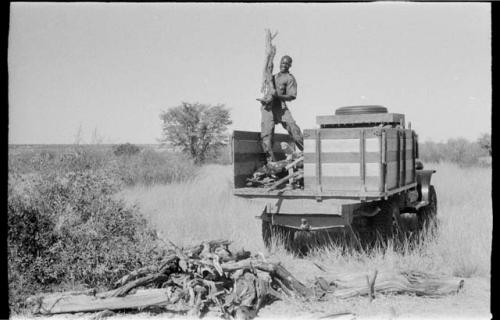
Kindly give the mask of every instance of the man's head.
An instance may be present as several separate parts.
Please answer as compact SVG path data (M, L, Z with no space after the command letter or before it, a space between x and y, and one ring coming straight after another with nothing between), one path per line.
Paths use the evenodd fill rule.
M281 58L280 63L280 71L283 72L288 72L290 67L291 67L292 63L292 59L290 56L286 55L285 55Z

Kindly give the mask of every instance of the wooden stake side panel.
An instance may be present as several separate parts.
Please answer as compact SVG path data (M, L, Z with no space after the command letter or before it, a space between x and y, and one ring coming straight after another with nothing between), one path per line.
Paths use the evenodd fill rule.
M391 128L386 130L387 140L386 146L387 152L387 163L386 178L387 190L391 190L412 183L416 181L415 172L414 168L415 164L414 158L415 156L412 130L404 129Z
M240 131L234 131L232 138L233 161L234 179L234 188L241 188L246 187L246 179L252 176L253 173L265 163L266 157L262 149L260 132ZM280 145L281 142L292 143L292 138L287 134L274 134L273 151L277 160L282 160L286 157Z
M412 130L393 128L384 128L386 143L382 144L381 128L337 128L335 129L317 129L304 131L304 182L305 190L318 190L318 181L320 181L319 191L348 191L357 192L362 191L371 192L376 191L383 192L393 190L415 182L414 165L414 147ZM316 138L318 133L320 138L319 154ZM385 152L385 170L382 161L382 152ZM382 145L385 145L385 150L382 150ZM320 172L320 178L315 176ZM383 177L385 173L385 186ZM318 171L318 162L320 166Z
M318 162L320 166L321 184L320 189L325 192L346 190L355 192L364 191L381 191L380 175L381 171L380 160L381 156L380 135L376 128L346 128L342 129L319 129L320 141L320 153L317 152L316 143L316 130L304 130L304 184L306 190L316 188L316 176Z

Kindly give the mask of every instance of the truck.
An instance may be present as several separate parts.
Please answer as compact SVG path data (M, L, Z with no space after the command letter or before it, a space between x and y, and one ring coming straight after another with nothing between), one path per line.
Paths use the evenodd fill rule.
M260 215L263 241L269 247L273 237L280 236L288 250L306 250L307 243L302 243L312 234L337 234L352 235L358 244L371 243L376 239L388 240L397 235L419 234L422 230L436 230L437 196L430 177L437 171L425 169L419 159L418 136L409 123L407 129L404 114L388 112L387 108L379 105L345 106L335 110L335 115L316 116L317 128L304 130L303 171L303 187L292 189L287 188L274 190L246 186L247 178L267 161L263 151L259 132L232 131L232 155L234 175L233 194L238 197L263 201L263 210ZM280 147L281 142L295 145L288 134L275 134L273 138L273 151L277 160L285 159L285 155Z

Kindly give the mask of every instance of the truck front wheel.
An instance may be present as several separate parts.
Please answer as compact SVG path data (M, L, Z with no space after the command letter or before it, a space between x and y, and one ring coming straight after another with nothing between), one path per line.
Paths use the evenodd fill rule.
M396 199L389 199L391 200L383 201L380 205L381 211L376 215L370 218L369 220L373 234L377 239L377 237L381 238L384 242L394 237L394 235L403 233L400 215L400 210Z
M426 206L419 209L417 213L419 228L421 232L428 231L432 235L436 234L437 228L437 197L436 192L433 185L429 186L429 204Z
M268 221L262 220L262 235L265 246L269 249L277 244L282 244L286 251L301 256L305 256L310 251L311 247L317 244L318 240L325 236L321 232L297 230L282 226L273 225Z

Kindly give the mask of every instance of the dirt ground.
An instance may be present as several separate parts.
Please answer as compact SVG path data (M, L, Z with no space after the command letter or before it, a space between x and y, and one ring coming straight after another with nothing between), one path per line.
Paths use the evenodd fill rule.
M371 303L367 297L362 297L347 299L330 299L326 301L318 301L298 303L290 301L277 301L261 309L256 319L334 319L341 320L356 319L360 320L375 319L397 319L406 320L429 319L491 319L490 308L490 278L466 278L463 289L456 295L437 298L429 298L404 295L378 295ZM111 320L124 320L141 319L145 320L164 319L189 319L189 317L181 317L166 313L156 314L144 312L142 313L118 313L107 318ZM11 319L18 320L91 320L94 314L82 314L67 314L48 316L26 316L20 315L12 316ZM206 318L212 318L209 314Z

